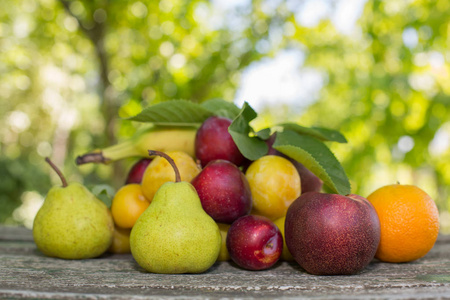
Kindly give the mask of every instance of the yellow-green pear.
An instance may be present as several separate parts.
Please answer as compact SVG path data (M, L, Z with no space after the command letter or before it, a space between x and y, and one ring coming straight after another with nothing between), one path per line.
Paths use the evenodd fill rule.
M141 215L133 227L130 237L130 246L133 257L139 265L149 272L170 274L185 273L201 273L209 269L217 260L221 246L221 234L216 223L203 209L198 195L194 187L188 182L181 182L178 170L170 157L158 151L149 151L149 155L159 155L165 157L174 168L176 176L176 182L167 182L160 187L156 193L151 204Z
M114 225L110 211L105 204L94 196L89 190L79 183L67 183L64 177L57 167L47 158L45 159L59 175L63 183L63 187L55 186L50 189L42 206L35 217L33 225L33 237L38 249L44 254L51 257L56 257L66 259L80 259L93 258L101 255L108 249L112 242L113 237Z

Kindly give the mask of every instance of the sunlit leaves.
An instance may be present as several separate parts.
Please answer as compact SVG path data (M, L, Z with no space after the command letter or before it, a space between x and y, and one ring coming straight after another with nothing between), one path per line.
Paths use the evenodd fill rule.
M449 150L438 150L445 142L450 114L450 91L448 45L450 5L448 1L390 1L368 0L353 34L345 35L339 32L332 20L326 19L311 27L303 27L290 6L284 1L250 1L248 5L222 15L215 12L210 1L108 1L44 1L0 1L0 119L1 155L11 161L23 161L26 166L40 166L41 154L50 150L74 177L95 183L111 180L111 168L99 167L74 168L71 159L77 153L106 146L105 130L116 129L118 139L133 134L137 122L121 119L135 115L148 105L172 99L187 99L199 103L215 97L232 101L240 84L240 73L251 63L285 48L301 49L305 54L304 68L312 68L322 74L324 85L316 103L295 119L306 126L331 128L342 131L348 139L348 144L330 144L352 182L352 191L366 195L376 185L403 178L418 184L426 182L433 194L438 195L437 202L446 210L449 206ZM17 131L11 116L13 112L26 115L29 121L26 129ZM236 115L235 110L223 109L226 114ZM23 182L18 174L13 174L18 183ZM218 103L211 102L204 107L215 107Z
M441 79L442 72L448 73L448 63L442 59L448 45L442 37L447 35L448 28L441 23L450 12L450 6L428 1L408 3L400 1L368 1L363 14L358 23L362 30L360 34L347 38L335 34L332 24L325 22L313 28L297 28L298 39L303 41L309 51L307 58L306 65L325 70L328 76L328 83L321 92L320 100L308 110L303 119L325 127L340 128L348 139L350 148L336 144L332 146L342 161L351 181L355 192L366 195L376 187L398 180L425 186L436 193L436 182L449 182L444 179L445 169L435 161L447 159L444 155L432 158L429 152L430 143L439 143L434 133L450 116L448 91L449 81ZM449 206L446 200L438 200L441 209L446 210ZM449 189L443 189L440 196L449 200ZM443 101L447 104L446 108L442 105Z

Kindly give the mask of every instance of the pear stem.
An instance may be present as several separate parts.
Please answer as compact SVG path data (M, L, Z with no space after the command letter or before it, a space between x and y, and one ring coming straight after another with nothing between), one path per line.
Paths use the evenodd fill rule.
M63 187L67 187L68 185L66 180L64 176L57 166L47 157L46 156L45 160L52 168L58 175L60 178L62 182Z
M149 155L152 156L156 155L165 158L170 164L173 168L175 173L175 182L181 182L181 178L179 170L174 161L170 156L163 152L155 150L148 150Z

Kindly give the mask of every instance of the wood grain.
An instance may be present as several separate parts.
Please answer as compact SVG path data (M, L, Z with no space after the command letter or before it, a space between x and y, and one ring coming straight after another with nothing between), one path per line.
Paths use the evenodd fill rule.
M350 276L314 276L306 273L295 263L281 262L269 270L261 271L246 271L229 262L216 263L207 273L192 275L166 275L146 273L136 264L131 255L114 255L106 254L99 258L74 261L45 257L36 249L30 231L24 228L0 227L0 298L81 299L131 299L154 298L313 298L331 299L414 298L450 298L450 236L440 236L435 246L425 257L414 262L402 264L388 264L375 260L359 274Z

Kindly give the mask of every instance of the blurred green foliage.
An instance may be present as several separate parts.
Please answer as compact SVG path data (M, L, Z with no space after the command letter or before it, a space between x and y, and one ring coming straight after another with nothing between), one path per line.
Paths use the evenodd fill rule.
M16 0L0 2L0 223L21 223L36 210L51 182L56 185L57 179L42 158L49 155L63 170L70 181L82 181L91 186L106 184L119 187L132 160L108 166L98 165L75 166L74 159L77 155L112 144L131 135L137 130L138 124L120 119L134 115L150 104L173 99L187 99L198 102L217 97L232 101L239 86L242 73L249 65L266 57L272 57L284 49L298 49L305 53L304 67L318 70L324 79L324 85L315 103L299 114L297 110L280 107L279 113L272 106L260 112L259 126L265 126L291 119L305 126L318 126L341 130L348 140L348 144L330 144L352 182L352 192L366 196L377 187L396 182L416 184L426 190L436 201L440 209L443 228L450 232L450 18L450 2L446 0L388 1L368 0L358 23L357 33L350 36L339 32L329 19L324 19L315 26L305 26L296 18L294 1L256 0L220 15L215 12L213 3L199 0L121 1Z

